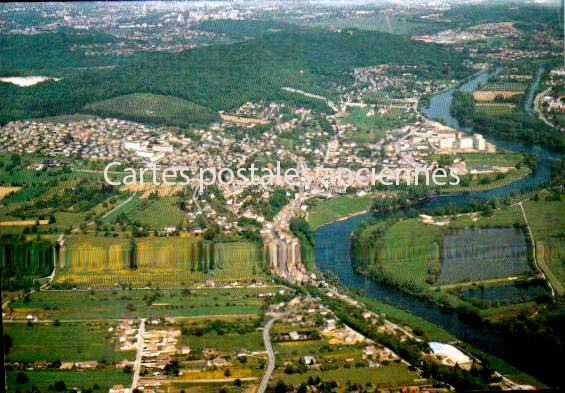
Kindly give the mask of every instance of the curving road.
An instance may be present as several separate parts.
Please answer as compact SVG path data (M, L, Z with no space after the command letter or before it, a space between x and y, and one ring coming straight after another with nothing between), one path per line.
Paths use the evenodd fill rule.
M266 350L267 351L268 359L267 367L264 373L260 383L255 393L264 393L266 389L271 376L274 370L275 362L275 356L272 347L270 337L270 331L274 322L287 314L288 313L272 313L273 318L269 320L266 324L263 329L263 339Z

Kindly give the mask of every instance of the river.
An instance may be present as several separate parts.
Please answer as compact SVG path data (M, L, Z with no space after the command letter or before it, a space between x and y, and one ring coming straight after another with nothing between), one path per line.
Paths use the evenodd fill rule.
M512 364L516 364L515 343L509 343L503 336L484 327L472 326L464 321L453 311L414 296L410 296L385 284L373 281L353 271L351 260L351 234L362 223L374 217L370 212L320 227L315 232L315 250L316 264L320 271L334 273L345 287L364 289L369 296L409 312L442 327L460 339L504 359ZM551 162L559 156L536 145L527 145L485 135L486 139L496 144L498 150L534 153L537 157L538 164L535 173L502 187L490 191L463 193L454 193L430 198L422 205L426 208L434 208L453 203L460 206L474 199L485 199L540 187L541 183L549 179ZM427 118L437 120L448 126L467 132L472 132L471 128L461 128L457 120L450 115L449 110L453 96L454 88L431 97L429 107L421 110ZM471 92L488 79L489 73L485 72L477 75L457 88L461 91ZM500 72L500 67L490 72ZM530 373L534 372L528 367Z

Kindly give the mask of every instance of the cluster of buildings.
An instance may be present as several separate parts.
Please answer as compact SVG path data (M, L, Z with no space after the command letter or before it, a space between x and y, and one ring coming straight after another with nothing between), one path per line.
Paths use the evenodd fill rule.
M383 98L390 101L396 105L409 107L414 105L418 97L427 94L455 86L457 82L454 80L447 81L434 79L426 79L416 75L426 69L430 66L425 64L412 65L382 64L382 65L354 68L354 75L355 81L351 91L343 92L341 100L344 103L360 103L365 102L368 94L375 93L383 95ZM410 97L405 99L390 99L383 93L387 91L394 91L396 96L403 97Z
M512 22L501 22L499 23L490 23L475 25L464 30L462 29L447 30L431 35L425 35L414 37L414 39L427 42L442 44L456 44L471 41L484 40L492 38L519 39L522 34L514 27Z
M125 151L126 141L135 140L140 151L155 154L161 151L161 142L169 146L165 141L171 136L170 132L133 122L111 118L102 118L94 117L88 119L66 123L46 123L35 121L17 121L11 122L0 128L0 152L39 154L52 157L70 157L88 160L119 161L129 159L140 161L146 159L150 161L150 157L133 156ZM150 145L150 149L142 150Z

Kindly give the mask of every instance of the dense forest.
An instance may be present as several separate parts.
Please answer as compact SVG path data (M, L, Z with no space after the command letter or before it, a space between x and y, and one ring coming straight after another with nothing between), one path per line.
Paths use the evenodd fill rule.
M0 48L0 73L33 75L48 70L47 75L64 78L58 82L47 82L25 88L0 82L0 124L15 120L81 112L87 104L133 93L150 93L181 98L214 111L232 109L247 101L272 100L326 107L324 103L286 92L280 88L288 86L333 98L332 89L339 83L352 83L352 70L357 67L388 63L409 64L426 64L425 71L428 77L460 78L470 71L462 65L464 55L437 45L424 43L385 33L354 30L335 32L312 30L269 32L256 38L231 44L207 46L176 53L148 53L123 59L84 56L78 60L79 52L69 50L74 44L94 41L105 42L112 39L105 35L89 35L60 32L38 35L44 55L39 64L36 56L38 44L6 36L2 37ZM113 67L104 69L94 68L102 65ZM44 64L51 64L50 69L45 69Z

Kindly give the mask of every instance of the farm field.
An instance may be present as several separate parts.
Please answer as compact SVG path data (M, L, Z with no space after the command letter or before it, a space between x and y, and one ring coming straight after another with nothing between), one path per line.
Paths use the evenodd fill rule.
M19 384L15 381L19 371L11 370L7 372L7 378L8 392L20 392L24 389L30 389L34 386L45 391L59 381L63 381L68 389L76 388L83 391L87 389L92 389L97 386L99 388L93 390L96 392L107 392L114 384L120 384L127 386L131 381L131 374L125 374L122 370L94 371L50 371L52 370L23 371L29 380L29 382Z
M58 360L64 362L72 362L93 360L113 362L125 359L131 360L135 359L135 351L118 352L108 336L108 328L116 324L108 322L89 323L61 323L59 327L51 324L36 324L29 326L20 324L8 323L4 324L4 334L10 335L13 345L6 359L9 362L32 362L40 360L51 362Z
M77 235L66 237L66 246L61 250L54 286L98 287L113 287L124 284L140 287L151 285L162 287L180 287L209 280L226 283L230 281L251 281L255 279L265 279L267 274L262 271L262 247L256 244L243 242L203 243L194 238L176 237L139 238L135 244L135 257L131 253L132 249L128 239ZM136 269L130 269L131 258L135 258Z
M144 201L143 200L134 207L129 207L128 217L133 222L138 222L142 225L157 229L170 226L184 225L186 221L186 213L181 210L177 204L183 199L179 197L168 197Z
M485 103L480 103L475 106L475 110L481 112L488 114L504 113L507 114L511 113L515 109L515 105L511 104L507 104L501 103L503 104Z
M367 344L362 342L357 344L335 344L327 337L303 341L274 342L273 346L277 358L275 370L271 380L273 386L279 380L294 384L306 383L310 377L314 378L319 377L323 381L335 381L342 387L347 381L364 384L370 381L378 387L385 387L398 386L404 384L415 384L416 372L410 371L406 365L395 361L385 361L378 367L370 368L367 360L364 356L363 351ZM302 330L292 324L277 322L273 328L273 335L277 336L296 329L301 334ZM316 365L315 367L302 364L305 356L310 356L314 358Z
M229 393L253 393L257 385L252 382L242 380L242 386L240 387L228 382L208 382L202 383L186 381L184 382L176 381L167 384L167 392L174 393L180 393L183 391L186 393L218 393L224 390Z
M443 284L503 277L530 271L527 256L527 248L523 232L514 235L514 226L523 224L520 208L515 206L495 210L491 216L482 216L477 213L434 218L430 223L424 223L421 218L406 219L366 227L359 235L361 247L357 252L370 274L416 291L424 290L434 284ZM511 245L514 253L507 254L500 245L506 244L499 235L492 236L492 231L502 231ZM460 242L454 241L456 233L465 234ZM484 240L480 234L473 242L475 232L485 232ZM496 242L487 247L488 239L496 239ZM505 261L501 264L493 263L493 261ZM438 221L444 225L435 225ZM367 242L371 242L372 246L367 246Z
M29 295L29 301L22 299L12 302L10 317L17 320L25 320L28 313L32 313L42 320L82 320L176 316L194 317L210 315L223 315L256 314L260 312L264 301L257 295L264 293L274 292L278 287L257 287L255 288L212 288L188 290L146 290L140 289L105 291L59 291L53 290L37 292Z
M283 379L287 384L295 384L306 383L309 377L319 377L323 381L337 381L341 386L349 381L355 383L362 385L371 382L374 387L381 388L394 387L404 385L418 385L416 372L409 370L405 364L391 363L391 364L376 368L360 367L340 368L336 370L324 371L313 371L302 374L295 374L291 375L283 374L273 374L273 380Z
M426 280L429 276L433 279L441 267L440 262L439 245L443 232L440 226L430 225L422 230L425 225L415 220L402 220L386 230L380 243L383 245L378 257L380 262L380 267L386 275L401 277L415 285L422 286L426 285Z
M200 336L194 335L183 335L181 339L181 343L189 345L193 348L215 348L220 349L223 351L238 351L242 349L245 349L249 351L265 351L261 332L253 332L242 334L234 333L224 334L220 335L216 333L209 333Z
M531 200L527 201L523 204L536 244L536 254L538 263L546 273L555 290L561 295L565 294L565 267L563 263L565 255L565 242L563 236L565 232L565 224L562 219L565 215L565 203L562 201L545 201L544 199L550 195L546 192L542 192L538 201Z
M137 93L113 98L88 104L85 108L87 112L103 117L114 117L143 122L158 124L164 124L176 126L186 126L192 124L205 124L220 119L217 114L204 107L183 99L171 96L142 93Z
M440 276L437 282L440 285L471 281L480 281L529 273L531 269L528 259L529 252L525 233L523 229L511 228L467 228L448 233L443 239L443 257Z
M501 97L505 99L511 98L522 93L517 91L501 90L490 91L484 90L480 91L475 91L473 94L473 98L477 101L492 101L496 99L494 98Z
M507 81L501 82L497 81L495 82L489 82L485 84L480 86L481 90L494 91L515 91L522 92L527 89L528 85L527 83L517 82L505 82Z
M497 308L502 306L535 301L538 296L543 296L547 294L547 288L544 284L530 285L524 287L518 286L511 282L478 287L474 286L461 290L460 294L463 298L483 307L493 307Z

